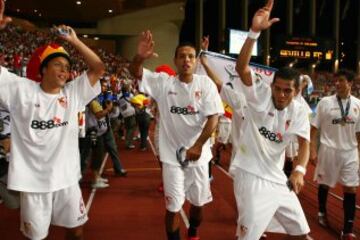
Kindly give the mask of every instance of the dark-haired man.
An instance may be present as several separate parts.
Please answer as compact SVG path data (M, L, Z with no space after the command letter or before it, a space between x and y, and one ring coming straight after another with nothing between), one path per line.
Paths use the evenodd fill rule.
M78 183L80 176L80 163L78 143L78 112L82 110L88 102L99 94L100 88L98 81L104 70L104 65L98 56L77 38L75 31L67 26L60 26L62 39L70 43L83 57L89 69L73 81L68 83L71 62L68 53L60 46L54 44L43 47L33 55L33 67L38 66L33 70L41 76L41 83L34 82L11 73L2 66L0 70L0 104L11 111L11 148L8 177L8 188L20 192L21 220L21 230L26 237L32 239L43 239L47 237L50 224L61 226L67 228L66 239L83 239L82 225L87 221L87 215ZM0 29L4 28L9 19L3 16L4 8L4 1L0 0Z
M179 231L180 223L179 213L186 198L191 203L190 214L190 226L188 232L188 239L194 240L199 239L197 231L202 219L202 206L212 200L208 175L208 163L212 157L209 140L210 135L215 129L218 122L218 117L223 111L221 101L214 83L206 76L201 76L194 74L196 63L196 50L192 44L181 44L176 48L174 62L177 69L177 76L171 76L165 73L154 73L142 68L143 62L154 55L154 44L151 31L142 32L138 46L137 54L130 67L132 74L142 80L141 88L157 101L160 115L159 149L162 166L166 212L165 221L168 240L180 240L180 235ZM182 167L176 158L176 151L182 147L186 149L186 159L190 161L188 167Z
M358 151L360 136L360 100L351 95L351 89L355 76L353 72L346 70L339 70L335 75L336 94L323 98L318 104L316 114L311 123L311 149L310 160L316 164L315 179L319 183L318 194L319 211L318 215L320 224L325 227L328 225L328 221L326 211L326 204L329 187L334 187L338 181L343 186L344 198L343 202L344 216L344 224L341 239L355 239L355 235L352 232L356 206L356 191L359 184L359 178L358 174L359 168L359 162ZM317 136L320 131L320 147L318 151L317 147Z
M240 129L236 126L237 122L233 120L234 128L240 131L239 145L231 165L230 171L234 178L234 189L238 211L237 240L250 240L259 239L265 231L284 233L289 234L288 239L306 239L309 232L309 227L297 196L304 184L304 176L309 154L310 125L307 112L297 101L293 101L296 90L299 86L299 72L289 68L283 68L276 72L273 82L269 85L257 77L249 66L252 49L262 30L268 29L271 25L280 20L276 18L269 19L273 4L273 0L269 0L265 6L257 11L253 18L249 34L237 60L236 69L241 79L242 91L238 92L224 86L221 91L222 98L233 108L233 116L242 115L243 119ZM298 164L294 169L288 181L283 171L285 149L291 139L298 137L299 144L299 155Z

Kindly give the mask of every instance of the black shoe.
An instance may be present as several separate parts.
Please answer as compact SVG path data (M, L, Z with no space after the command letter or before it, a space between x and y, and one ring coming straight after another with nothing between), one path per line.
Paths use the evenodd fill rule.
M327 217L328 216L324 213L319 212L318 215L318 222L321 226L325 228L329 227L329 223Z
M114 175L115 173L115 176L122 177L126 177L127 175L127 171L123 169L119 170L121 171L115 171Z

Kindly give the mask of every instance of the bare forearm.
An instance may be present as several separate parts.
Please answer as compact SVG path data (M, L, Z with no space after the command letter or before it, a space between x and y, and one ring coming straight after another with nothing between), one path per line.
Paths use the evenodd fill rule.
M252 85L251 74L249 63L250 63L251 55L253 47L256 41L257 40L251 39L248 37L245 42L242 48L241 49L239 56L236 63L236 70L240 77L242 81L245 85L250 86Z
M89 78L92 85L96 85L95 84L100 78L104 73L105 69L104 63L102 61L96 53L94 52L80 40L76 38L76 40L70 42L77 50L83 57L85 62L89 68L88 73Z
M356 135L358 146L358 151L360 154L360 132L357 132Z
M214 131L215 130L218 123L219 116L217 114L209 116L207 121L200 136L199 137L196 141L194 145L201 145L201 146L207 141Z
M98 120L106 116L110 111L111 110L105 109L101 111L100 111L95 114L95 116Z
M142 77L143 71L143 67L144 59L139 56L140 55L135 55L132 62L130 63L129 70L132 75L137 79L141 79Z
M307 164L308 164L310 153L310 143L306 139L299 137L298 136L299 148L298 155L298 159L297 163L302 166L306 169Z
M311 139L310 148L311 152L314 153L317 151L317 144L318 138L317 140L318 135L318 131L317 128L316 128L312 126L311 128L310 139Z

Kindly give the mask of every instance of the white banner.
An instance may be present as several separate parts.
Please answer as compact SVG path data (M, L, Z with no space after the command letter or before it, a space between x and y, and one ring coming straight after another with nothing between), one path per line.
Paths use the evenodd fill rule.
M229 57L225 55L213 52L207 51L203 51L199 54L204 54L207 58L208 64L211 69L224 83L230 86L235 89L239 89L240 79L235 69L236 63L236 59ZM250 66L258 76L259 78L268 83L271 83L273 80L274 74L277 69L262 65L258 64L250 63ZM202 65L198 64L196 71L195 70L196 74L207 75Z

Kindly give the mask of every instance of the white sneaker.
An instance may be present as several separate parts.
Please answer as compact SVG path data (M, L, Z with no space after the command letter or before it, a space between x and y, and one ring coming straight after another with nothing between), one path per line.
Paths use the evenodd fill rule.
M92 188L105 188L109 187L109 184L103 182L98 180L97 182L96 180L96 182L92 184Z
M106 178L100 177L96 180L104 183L108 183L110 181Z

